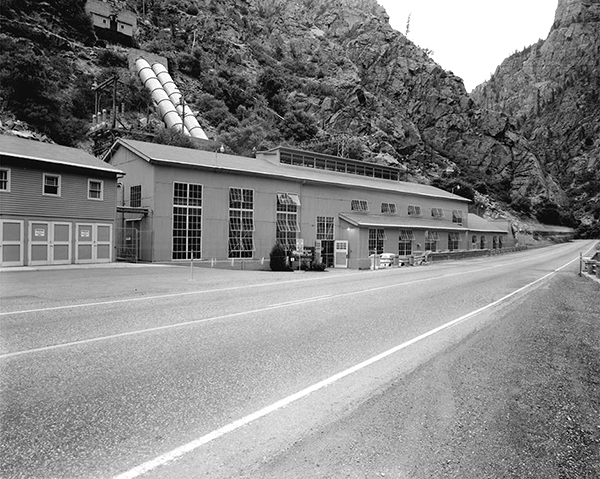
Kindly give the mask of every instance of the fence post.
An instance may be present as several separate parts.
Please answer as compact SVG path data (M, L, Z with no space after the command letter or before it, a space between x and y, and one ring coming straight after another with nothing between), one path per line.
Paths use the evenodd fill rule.
M190 280L193 280L193 266L194 256L192 252L191 256L190 267Z
M579 275L581 278L582 274L582 267L583 261L582 256L582 252L580 252L580 256L579 269Z

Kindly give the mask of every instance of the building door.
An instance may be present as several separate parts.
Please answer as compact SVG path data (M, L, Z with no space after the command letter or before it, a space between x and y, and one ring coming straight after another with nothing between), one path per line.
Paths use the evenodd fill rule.
M55 222L51 224L51 250L50 252L51 264L71 264L71 259L72 242L71 237L71 223L63 223Z
M23 221L13 220L0 220L0 266L22 266L23 264L24 243L23 226Z
M334 267L334 240L322 240L322 262L328 267Z
M348 245L348 241L342 240L335 240L334 268L348 268L348 252L349 250Z
M109 224L77 223L76 248L76 263L93 263L110 262L112 258L112 225Z
M29 223L29 256L28 265L71 264L71 223L33 221Z

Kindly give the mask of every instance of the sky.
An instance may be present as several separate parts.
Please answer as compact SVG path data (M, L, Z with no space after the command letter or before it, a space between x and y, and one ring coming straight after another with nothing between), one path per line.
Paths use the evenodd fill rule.
M407 20L410 13L410 25L407 37L416 45L433 51L432 57L435 62L463 79L467 93L488 79L502 61L513 53L533 44L540 39L546 39L553 23L558 0L505 0L501 2L482 0L377 0L386 10L390 18L391 27L406 35Z

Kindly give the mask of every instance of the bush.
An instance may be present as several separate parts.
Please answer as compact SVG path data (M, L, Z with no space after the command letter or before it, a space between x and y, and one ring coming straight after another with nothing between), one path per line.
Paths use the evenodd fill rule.
M107 67L111 67L128 68L128 63L127 56L126 54L109 48L104 48L98 55L98 62L100 66Z
M276 243L273 247L270 254L270 267L272 271L290 271L291 269L288 264L287 260L287 256L285 248L280 243Z
M196 149L196 145L192 139L188 136L172 128L160 128L155 134L153 141L154 143L185 148Z

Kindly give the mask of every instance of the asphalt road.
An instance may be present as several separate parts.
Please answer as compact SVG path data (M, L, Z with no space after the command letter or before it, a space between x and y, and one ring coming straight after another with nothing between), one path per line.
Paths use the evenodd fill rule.
M492 324L503 309L521 301L559 272L577 272L579 251L586 251L594 242L579 242L498 257L381 271L333 271L306 274L195 269L192 280L188 268L149 266L110 269L100 268L1 273L0 360L1 477L148 477L233 477L293 448L295 443L356 411L357 406L386 390L390 383L447 351L467 336Z

